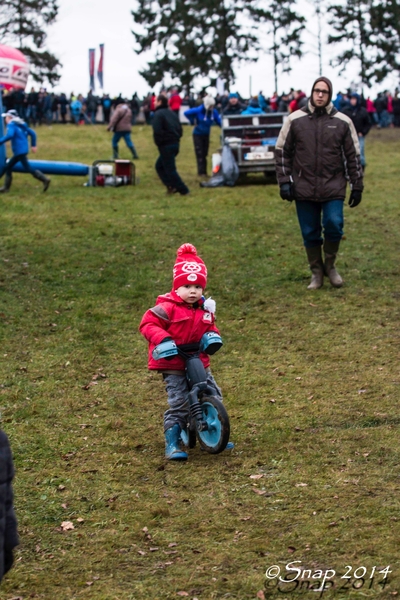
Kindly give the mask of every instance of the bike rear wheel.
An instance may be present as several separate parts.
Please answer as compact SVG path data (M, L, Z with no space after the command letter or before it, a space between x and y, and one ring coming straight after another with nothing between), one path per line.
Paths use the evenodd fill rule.
M202 448L206 451L212 454L217 454L224 451L229 440L230 432L230 426L228 414L221 400L214 396L204 396L200 401L202 412L202 419L208 424L208 429L202 431L196 430L197 437Z

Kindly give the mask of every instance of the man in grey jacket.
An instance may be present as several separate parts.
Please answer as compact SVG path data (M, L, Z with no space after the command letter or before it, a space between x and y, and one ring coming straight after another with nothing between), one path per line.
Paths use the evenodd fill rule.
M317 289L322 287L325 274L329 279L332 286L340 288L344 282L334 266L343 232L343 207L348 180L351 188L349 203L351 208L361 203L363 187L363 173L360 161L360 149L357 134L351 119L335 109L332 103L332 85L329 79L320 76L313 84L311 96L307 106L290 114L282 128L275 149L277 179L280 186L281 198L290 202L295 200L298 218L312 276L308 289ZM322 260L322 245L326 260Z

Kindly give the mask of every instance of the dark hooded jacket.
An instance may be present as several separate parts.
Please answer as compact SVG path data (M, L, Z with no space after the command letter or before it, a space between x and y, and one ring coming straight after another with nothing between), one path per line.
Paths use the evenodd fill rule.
M295 200L309 200L319 202L345 198L348 180L353 190L363 190L363 184L358 137L351 119L335 109L332 103L332 85L329 79L320 76L314 83L312 90L318 82L322 81L326 83L329 89L329 97L327 105L322 108L313 105L312 94L307 106L289 115L280 132L275 149L277 179L279 184L292 183Z
M361 104L361 99L356 93L352 97L357 97L357 103L354 107L353 105L347 106L342 110L343 114L347 115L352 121L356 130L357 134L360 133L364 136L367 135L371 127L371 122L367 110Z
M155 110L152 123L154 142L158 147L162 147L170 145L175 145L179 144L180 139L182 136L182 127L180 123L179 118L176 113L171 110L168 107L160 106Z
M12 481L14 474L14 470L10 446L6 434L0 429L0 581L13 564L13 550L18 544L17 523L13 506L13 498Z

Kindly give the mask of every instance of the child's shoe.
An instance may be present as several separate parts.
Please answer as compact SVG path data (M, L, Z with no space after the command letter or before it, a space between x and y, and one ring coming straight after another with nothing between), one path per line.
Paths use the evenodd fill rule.
M170 460L175 460L184 461L188 459L188 454L179 448L179 444L181 429L178 423L177 423L165 431L165 442L166 446L165 453L165 457Z

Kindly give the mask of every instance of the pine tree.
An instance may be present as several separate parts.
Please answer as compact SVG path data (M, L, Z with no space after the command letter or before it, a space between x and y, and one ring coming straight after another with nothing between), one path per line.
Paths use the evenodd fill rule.
M137 54L156 48L156 57L141 74L152 85L162 80L166 74L185 87L190 87L197 76L211 77L219 75L229 83L234 79L234 61L256 60L256 54L251 52L258 49L258 40L249 21L252 7L257 0L138 0L137 10L132 11L135 24L145 32L132 31L138 46Z
M253 17L261 23L266 25L267 29L268 37L272 39L268 49L272 53L274 68L274 76L275 90L278 91L278 69L283 73L291 71L291 61L292 57L302 58L302 43L301 35L305 27L305 18L295 11L295 0L270 0L265 3L263 2L259 3L257 8L251 11Z
M328 9L331 16L329 23L337 33L328 37L328 44L342 43L347 44L348 48L344 50L332 61L332 66L341 66L340 74L345 70L350 62L359 61L359 74L362 84L369 85L375 77L376 51L373 38L373 34L371 26L371 0L346 0L344 4L333 5Z
M57 69L62 65L55 56L44 48L47 35L45 29L55 21L58 13L58 7L57 0L1 0L0 7L0 38L2 42L14 45L25 55L29 58L31 67L30 73L35 81L42 83L48 81L52 86L61 78Z
M386 76L396 70L400 75L400 4L395 0L380 0L374 2L371 7L371 26L374 38L374 43L376 50L376 58L374 68L374 74L375 78L378 83L384 80Z

